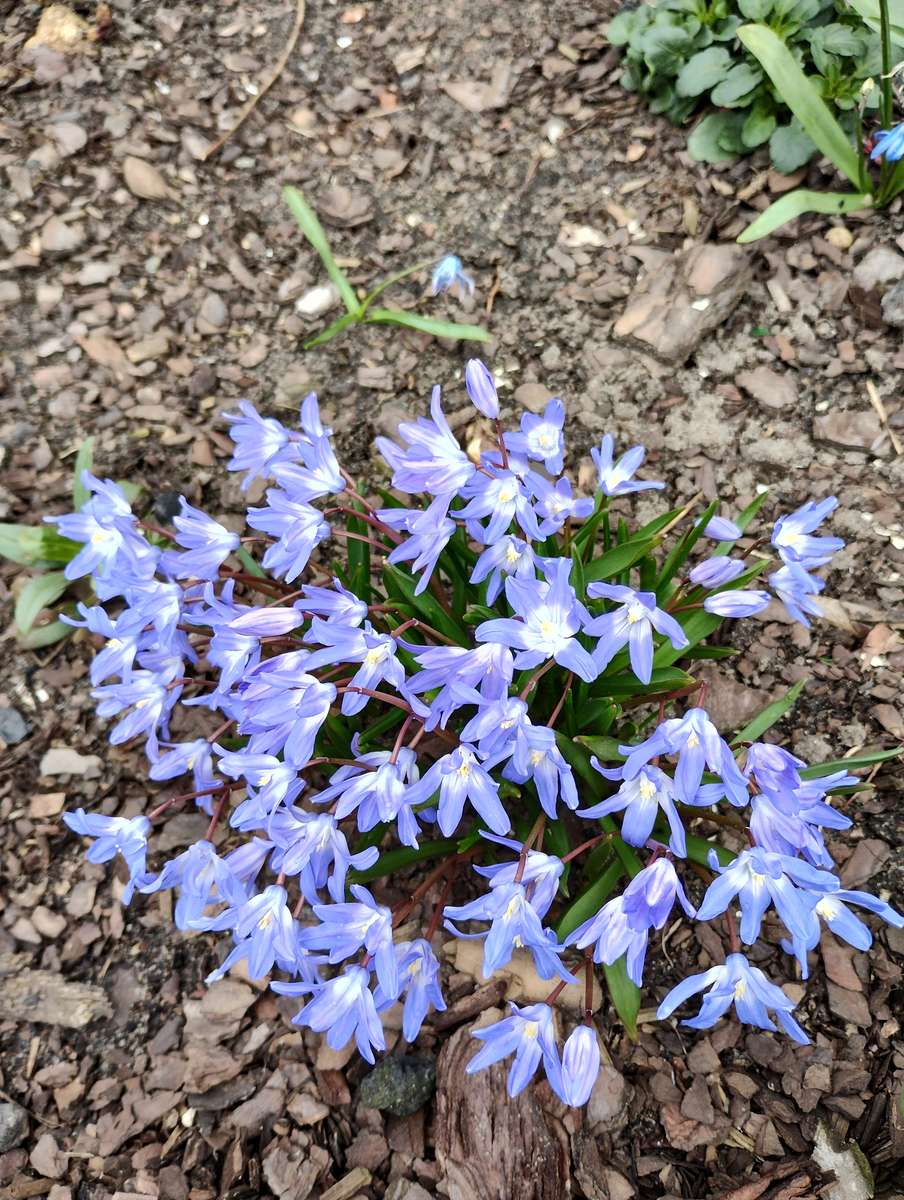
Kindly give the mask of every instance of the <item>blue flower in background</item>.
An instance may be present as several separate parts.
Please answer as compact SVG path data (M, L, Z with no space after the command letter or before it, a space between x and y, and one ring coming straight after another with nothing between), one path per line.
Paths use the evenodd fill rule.
M611 434L605 434L599 448L591 449L591 456L597 468L599 488L606 497L614 497L651 489L657 490L665 488L665 482L637 481L632 478L645 459L645 448L638 445L625 452L617 462L613 463L614 440Z
M431 290L433 296L450 291L453 286L457 285L465 292L472 295L474 291L474 280L465 273L461 259L454 255L447 255L438 262L433 272L431 282Z
M151 829L151 822L144 815L131 818L105 816L98 813L86 813L83 807L63 814L63 822L75 833L95 839L86 854L88 861L94 863L104 863L121 853L130 871L130 881L123 895L123 903L129 903L138 879L145 872L147 837Z
M349 966L341 974L325 983L313 982L289 983L278 981L271 983L272 989L280 994L295 996L313 993L312 997L291 1022L299 1026L307 1026L315 1032L326 1034L326 1042L333 1050L341 1050L353 1036L360 1054L372 1065L375 1061L373 1050L385 1050L385 1037L370 988L370 973L365 967Z
M425 1018L431 1006L437 1011L444 1011L446 1007L440 985L440 966L432 949L427 941L421 938L413 941L400 943L395 947L401 991L404 998L402 1033L408 1043L415 1041ZM374 992L374 1001L378 1011L383 1011L394 1003L396 998L389 995L379 982Z
M779 518L775 523L771 541L785 563L799 563L808 569L827 563L833 554L845 547L842 539L830 537L813 537L813 533L822 522L837 506L837 497L831 496L819 502L808 501L793 513Z
M564 441L563 432L565 409L561 399L553 398L547 404L542 416L527 412L521 417L521 431L505 433L504 442L507 450L517 455L523 455L532 460L543 462L546 469L551 475L557 475L562 471L564 463Z
M590 1026L581 1024L574 1029L564 1044L561 1060L561 1068L558 1074L547 1072L550 1085L563 1102L574 1107L582 1107L589 1099L600 1070L600 1049L596 1030Z
M601 818L615 812L624 811L621 833L625 841L634 846L644 846L651 834L660 810L665 817L671 830L669 847L678 857L686 857L685 831L675 805L677 798L672 780L658 767L646 764L636 775L623 781L618 791L612 796L588 808L578 810L579 815L589 818ZM605 770L594 755L591 760L593 767L608 779L622 779L622 769Z
M465 368L465 381L468 394L472 402L481 414L491 419L497 419L499 415L499 403L495 382L492 374L482 361L477 359L469 359Z
M737 541L742 535L742 531L739 526L727 518L716 515L709 520L703 531L705 537L719 541Z
M706 597L703 602L704 610L712 614L730 618L742 618L761 613L771 601L770 593L760 590L737 590L722 592Z
M897 161L904 157L904 122L888 130L882 130L875 134L873 140L873 148L870 154L872 160L885 159L889 161Z
M689 573L689 579L691 583L709 589L722 586L736 579L745 569L744 562L724 556L714 556L704 560L696 565Z
M789 562L768 577L769 583L791 617L809 629L810 623L808 616L822 616L822 610L812 597L821 593L826 583L820 578L809 574L801 563Z
M488 980L495 971L509 962L515 949L526 948L532 955L538 972L544 980L557 975L568 982L576 982L574 976L563 967L559 957L564 947L558 944L551 930L544 930L539 914L532 903L525 883L499 883L481 897L463 906L448 906L444 909L445 927L460 937L486 938L484 949L483 977ZM488 932L474 935L464 935L455 927L454 920L482 920L491 922Z

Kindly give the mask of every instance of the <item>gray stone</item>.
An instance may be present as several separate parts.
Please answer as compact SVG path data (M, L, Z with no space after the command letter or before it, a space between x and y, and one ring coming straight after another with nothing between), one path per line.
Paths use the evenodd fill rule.
M856 266L852 275L853 284L867 292L876 289L882 290L890 284L904 278L904 257L889 246L877 246L870 250Z
M396 1116L405 1116L414 1113L428 1101L435 1089L435 1065L433 1060L422 1056L409 1055L405 1056L392 1056L383 1060L362 1081L360 1088L360 1100L365 1106L382 1110Z
M656 271L649 271L636 286L622 315L616 322L613 330L615 337L649 351L667 363L681 364L689 357L705 335L725 322L745 293L752 273L752 259L742 248L728 244L702 244L677 254Z
M0 739L9 745L15 745L22 741L28 736L29 727L22 715L16 709L9 707L2 707L0 711Z
M900 279L882 298L881 303L882 314L886 323L896 328L904 328L904 279Z
M10 1102L0 1103L0 1153L6 1152L20 1144L28 1134L29 1124L26 1110L16 1103Z

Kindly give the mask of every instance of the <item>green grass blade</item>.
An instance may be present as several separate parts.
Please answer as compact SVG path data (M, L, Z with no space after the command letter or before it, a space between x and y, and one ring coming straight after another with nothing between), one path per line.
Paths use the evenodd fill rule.
M282 193L284 199L303 234L320 257L329 277L335 285L348 312L357 314L360 306L354 290L333 256L326 234L314 211L299 190L291 186L285 186Z
M821 97L813 81L807 77L782 39L768 25L748 24L737 29L737 36L745 47L755 56L770 78L783 102L788 106L822 153L828 157L857 189L861 186L862 162L851 142Z
M794 705L809 680L805 678L795 683L780 699L769 704L735 735L732 741L732 745L738 745L744 742L751 742L758 741L762 734L778 722Z
M358 320L358 314L353 312L347 312L314 337L304 342L302 347L306 350L328 342Z
M444 338L485 342L489 340L489 332L481 326L462 324L392 309L377 308L369 311L363 322L367 324L395 324Z
M800 771L801 778L808 779L817 779L841 770L854 770L867 767L899 757L904 756L904 746L898 746L889 750L870 752L862 755L858 755L814 765Z
M240 547L236 553L238 558L247 572L252 575L258 578L266 578L267 573L256 561L244 547Z
M611 965L604 964L603 969L612 1002L631 1040L636 1040L637 1032L637 1019L640 1008L641 991L628 976L626 966L626 959L624 955Z
M745 244L761 239L791 221L808 212L827 214L837 214L853 212L872 207L874 198L868 193L821 193L804 189L800 189L783 196L772 204L749 225L737 239L738 243Z

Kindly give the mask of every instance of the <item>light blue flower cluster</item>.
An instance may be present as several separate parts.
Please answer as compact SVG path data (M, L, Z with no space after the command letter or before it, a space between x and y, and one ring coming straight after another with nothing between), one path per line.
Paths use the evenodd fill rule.
M232 943L211 981L240 964L253 979L283 972L273 989L304 1000L295 1020L340 1047L353 1037L367 1061L386 1046L380 1013L401 1003L403 1036L413 1042L430 1013L445 1008L435 941L441 923L456 937L481 939L485 978L527 956L551 994L475 1032L482 1045L468 1071L512 1056L508 1090L517 1095L542 1065L552 1088L568 1104L584 1104L599 1072L600 1052L591 999L593 964L624 965L628 980L641 987L651 931L662 930L678 905L689 920L726 919L730 946L724 963L679 983L660 1004L664 1018L696 992L707 991L695 1027L708 1027L733 1004L743 1021L807 1040L787 997L742 955L771 911L788 931L784 945L806 977L824 925L859 949L873 936L851 905L900 926L904 919L880 899L841 887L822 833L851 825L826 797L856 780L842 771L815 778L802 761L771 742L728 743L698 701L674 709L699 689L676 665L719 620L759 612L772 594L749 587L769 564L762 538L732 558L753 510L732 521L710 509L694 523L682 508L633 535L609 510L622 497L665 485L635 478L645 454L638 445L617 458L610 435L594 451L596 496L578 497L565 474L564 405L557 399L504 432L494 377L475 359L464 378L477 415L491 421L488 448L472 459L455 440L435 389L429 415L399 426L400 442L376 439L390 470L393 497L374 507L340 468L314 395L303 402L297 431L243 403L228 417L235 449L229 468L268 483L263 504L249 508L244 538L184 501L172 533L141 524L116 484L84 475L90 498L79 513L53 518L61 534L83 545L66 574L91 577L100 603L81 607L81 625L105 642L90 670L99 716L116 718L111 743L144 738L153 780L191 779L192 788L141 815L65 814L70 829L90 839L93 863L122 856L130 875L124 898L174 888L178 929L229 932ZM824 582L814 574L843 543L815 532L837 503L831 498L779 518L770 539L782 565L768 577L772 592L805 625ZM204 838L149 872L147 839L155 822L191 801L209 818ZM364 883L434 856L440 864L392 907ZM690 834L722 806L721 823L738 832L734 851L717 851ZM555 1001L583 973L575 1027L559 1049ZM207 709L212 732L183 737L183 707ZM469 284L456 259L437 267L434 288ZM686 520L676 548L661 564L654 553L665 531ZM409 924L434 885L440 895L421 934ZM459 869L473 859L470 894L448 903ZM689 561L701 537L720 543L713 555ZM709 881L704 888L684 868L690 858ZM585 749L606 743L605 763Z

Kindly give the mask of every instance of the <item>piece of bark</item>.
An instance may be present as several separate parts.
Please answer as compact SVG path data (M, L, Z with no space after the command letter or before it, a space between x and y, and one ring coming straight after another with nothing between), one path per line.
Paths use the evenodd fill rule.
M84 1027L99 1018L112 1016L112 1008L103 989L97 985L69 982L55 972L23 968L20 955L2 954L0 958L0 1010L7 1019L42 1023L75 1029Z
M465 1075L465 1068L476 1047L470 1027L457 1030L443 1048L437 1063L437 1108L435 1126L436 1157L445 1175L444 1184L449 1200L510 1200L516 1193L519 1200L561 1200L570 1194L570 1162L554 1125L554 1119L545 1114L535 1097L535 1087L528 1087L512 1100L506 1094L507 1063L500 1063L474 1075Z

